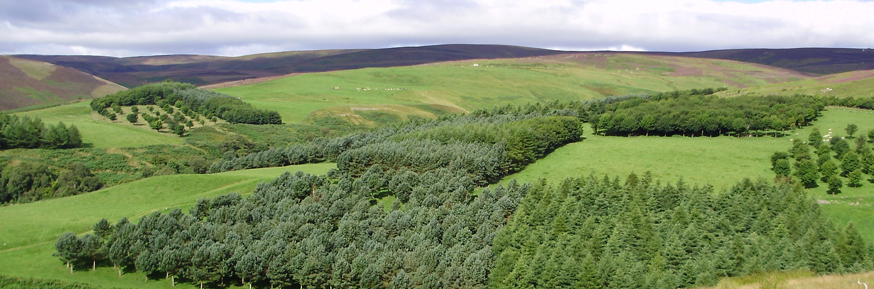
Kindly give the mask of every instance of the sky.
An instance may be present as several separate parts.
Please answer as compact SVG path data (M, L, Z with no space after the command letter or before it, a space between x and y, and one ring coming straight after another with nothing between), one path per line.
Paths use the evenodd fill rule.
M874 48L874 0L793 1L789 0L756 1L752 0L721 1L713 0L351 0L0 0L0 54L100 55L120 57L171 54L197 54L233 56L282 51L332 49L352 49L449 44L501 44L565 50L699 51L716 49L821 47Z

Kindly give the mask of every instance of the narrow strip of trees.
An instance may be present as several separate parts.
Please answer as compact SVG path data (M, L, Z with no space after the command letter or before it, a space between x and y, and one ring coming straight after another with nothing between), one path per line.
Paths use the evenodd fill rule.
M700 95L685 93L669 93L646 98L640 98L608 105L592 124L601 133L608 135L675 135L680 134L688 136L746 135L766 131L772 131L776 134L786 130L807 125L818 117L825 106L818 98L810 96L744 96L728 98L721 98L711 95Z
M79 131L75 125L67 126L62 122L55 125L45 125L40 118L32 118L27 116L21 117L5 114L0 114L0 149L27 148L46 148L51 149L83 147L83 142Z

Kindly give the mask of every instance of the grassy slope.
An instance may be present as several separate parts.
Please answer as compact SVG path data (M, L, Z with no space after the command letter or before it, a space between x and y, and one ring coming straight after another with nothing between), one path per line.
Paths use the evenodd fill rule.
M727 91L721 94L727 96L751 93L766 95L774 94L783 95L789 95L800 94L824 96L867 98L874 97L874 70L869 70L865 71L855 71L842 73L820 77L767 85Z
M792 289L815 289L820 288L843 289L857 289L866 288L859 282L874 285L874 272L844 275L837 275L816 276L809 272L778 272L766 274L749 276L742 278L727 278L720 281L720 283L713 287L707 287L714 289L761 289L771 288Z
M82 195L21 205L14 205L0 208L0 245L0 274L89 283L110 287L165 288L170 286L169 282L159 281L143 282L143 274L130 274L121 278L115 277L116 272L110 268L102 268L95 272L78 272L71 275L57 258L50 256L54 251L54 243L58 235L67 231L82 233L89 231L91 226L102 218L106 218L113 222L123 217L128 217L133 221L154 211L168 211L174 208L189 208L199 198L215 196L232 192L239 192L244 195L250 194L259 182L272 180L286 171L301 171L318 174L325 174L335 164L317 164L239 171L208 175L175 175L149 178Z
M874 206L874 183L863 181L862 186L857 188L843 187L841 194L833 195L826 194L827 184L820 182L818 188L810 189L811 195L818 199L825 200L831 202L821 206L825 215L831 218L841 229L850 221L854 222L860 233L869 242L874 242ZM825 134L830 128L835 136L846 136L844 129L847 125L854 122L859 128L857 135L864 134L869 130L874 128L874 112L856 109L836 108L830 108L823 118L816 122L813 126L802 131L801 135L806 139L811 127L817 127ZM864 174L863 179L872 179L874 176ZM851 147L855 147L854 140L849 140ZM845 185L847 180L843 179Z
M811 129L817 126L824 134L830 128L838 135L845 135L843 130L849 122L857 124L861 133L874 128L874 112L854 109L831 108L811 126L796 131L792 136L775 138L771 137L749 138L723 137L608 137L587 135L587 139L561 148L516 174L506 177L504 181L512 179L528 182L543 178L556 182L568 177L587 176L591 174L601 178L605 174L623 177L634 171L639 176L649 170L654 178L666 182L675 183L681 176L686 184L711 184L718 190L729 188L745 177L771 179L775 176L770 169L770 155L777 151L787 151L791 146L790 139L799 138L806 139ZM832 196L825 193L827 185L808 190L812 197L833 203L822 206L824 213L841 228L851 221L855 222L862 236L870 242L874 242L874 206L873 183L866 182L859 188L844 187L842 194Z
M331 114L354 118L348 111L354 107L365 107L393 113L383 105L423 106L438 105L451 110L471 110L509 104L520 104L556 100L583 100L615 95L646 93L708 87L764 85L772 82L802 79L801 75L778 69L730 61L643 55L582 53L517 59L459 61L416 66L387 68L374 68L298 75L256 84L216 89L221 92L236 96L260 108L278 110L286 123L299 123L311 116Z
M19 113L16 114L20 116L40 117L45 124L55 125L59 122L64 122L67 126L74 124L79 130L85 143L98 148L129 147L139 147L160 144L181 144L183 140L170 134L157 133L151 130L123 124L127 122L122 118L112 123L100 116L92 113L88 102L78 102L78 103Z

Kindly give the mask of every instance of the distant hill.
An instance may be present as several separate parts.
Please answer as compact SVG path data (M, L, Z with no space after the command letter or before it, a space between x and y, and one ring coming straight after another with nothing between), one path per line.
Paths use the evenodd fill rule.
M56 65L50 63L0 55L0 110L7 110L39 105L62 104L77 100L98 97L124 90L124 87L75 69Z
M752 93L762 95L791 95L798 94L828 96L833 96L841 98L848 97L874 97L874 70L859 70L797 80L743 88L738 90L730 90L719 94L725 96L740 95Z
M75 68L101 77L128 87L170 79L177 81L203 85L261 77L277 76L301 72L317 72L374 67L387 67L413 65L456 60L510 58L551 55L564 53L560 51L503 45L438 45L430 46L356 50L324 50L270 53L235 57L225 57L190 55L177 55L119 58L95 56L64 56L20 55L16 57L48 62L53 64Z
M201 85L217 84L247 79L280 76L295 73L318 72L376 67L394 67L460 60L481 59L516 58L562 54L569 51L563 51L503 45L477 45L454 44L442 45L377 49L362 49L295 51L259 54L236 57L193 55L172 55L133 57L71 56L19 55L15 57L47 62L80 70L128 87L169 79ZM793 49L738 49L691 52L609 52L606 53L660 55L733 60L766 65L798 71L811 75L824 75L859 70L874 70L874 51L866 49L830 48L797 48Z
M795 48L793 49L739 49L704 51L700 52L666 53L664 54L690 57L724 59L761 64L794 70L815 75L822 75L839 73L858 70L874 70L874 49L826 48Z

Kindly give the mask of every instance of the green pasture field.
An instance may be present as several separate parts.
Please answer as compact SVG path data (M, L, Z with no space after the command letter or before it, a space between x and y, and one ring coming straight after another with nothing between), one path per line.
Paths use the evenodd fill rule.
M155 211L168 212L175 208L188 209L200 198L209 198L232 192L238 192L245 196L251 193L258 183L274 179L286 171L302 171L315 174L323 174L336 165L330 163L315 164L237 171L207 175L176 175L153 177L76 196L25 204L0 207L0 275L28 277L86 283L109 287L162 288L171 287L168 280L143 282L143 273L128 274L119 278L115 269L103 267L94 272L79 271L72 275L56 257L51 256L57 236L69 230L80 234L90 231L90 227L102 218L106 218L113 223L124 216L135 222L143 216Z
M551 182L559 182L566 178L593 175L601 179L605 175L623 179L632 172L640 176L648 170L660 182L675 184L681 177L688 186L711 184L717 192L731 187L744 178L773 180L774 174L770 169L770 156L777 151L786 151L792 147L790 140L796 138L807 139L812 127L817 127L825 135L830 127L836 136L846 135L844 129L847 124L854 123L859 126L859 135L874 127L874 112L865 110L830 107L813 125L791 132L786 136L776 138L771 136L755 137L661 137L655 136L619 137L594 136L589 133L583 141L566 145L532 164L522 171L504 178L502 184L512 179L522 182L532 182L544 177ZM869 242L874 242L874 182L874 176L865 175L865 179L872 179L857 188L844 187L841 194L835 195L826 194L827 185L821 182L818 188L808 189L809 194L822 204L823 213L834 221L841 229L850 221L855 222L860 233Z
M55 125L60 122L68 125L75 125L82 136L83 142L97 148L141 147L150 145L169 144L183 144L183 139L170 134L165 134L134 126L110 122L97 114L93 114L89 102L79 102L73 104L57 106L38 110L16 113L20 116L39 117L46 125ZM127 122L121 117L120 121Z
M504 178L504 182L513 179L522 182L532 182L542 178L556 183L567 178L593 175L598 178L608 175L611 179L617 176L624 180L632 171L640 177L647 171L651 173L654 180L674 184L681 178L687 186L711 184L717 190L729 188L744 178L756 179L760 178L773 179L773 173L770 169L770 156L775 151L784 151L791 147L790 137L777 137L770 136L756 137L680 137L643 136L633 137L599 136L588 134L583 141L566 145L532 164L522 171Z
M835 222L841 229L850 221L855 223L858 230L867 242L874 242L874 206L874 175L863 175L863 179L869 181L863 181L861 187L854 188L846 186L848 180L842 179L844 186L840 194L832 195L826 193L828 185L823 182L819 182L819 187L808 190L812 196L820 201L823 213ZM848 108L830 107L824 116L810 127L804 129L801 134L806 139L812 127L818 127L822 134L826 134L830 128L835 136L846 136L845 128L849 124L855 124L859 127L856 136L867 134L868 130L874 129L874 111ZM854 139L848 139L851 147L855 148Z
M771 82L803 79L800 74L732 61L623 54L576 54L531 58L496 60L472 60L393 68L375 68L296 75L256 84L216 89L216 91L239 97L259 108L279 111L285 123L299 123L320 115L317 111L334 111L334 115L354 116L357 108L394 112L384 105L406 106L409 114L434 109L455 112L460 112L511 104L517 105L558 100L584 100L617 95L649 93L711 87L764 85Z

